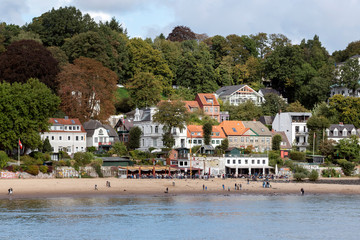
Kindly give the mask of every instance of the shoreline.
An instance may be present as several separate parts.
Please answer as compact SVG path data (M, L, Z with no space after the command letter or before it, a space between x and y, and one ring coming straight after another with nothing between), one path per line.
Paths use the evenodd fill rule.
M56 178L54 179L0 179L0 199L28 199L51 198L74 197L126 197L149 196L201 195L299 195L302 187L305 191L305 195L316 194L327 194L360 195L360 190L359 179L321 179L326 181L324 182L285 182L280 180L270 181L271 188L262 188L262 181L251 181L248 185L246 179L210 179L208 180L198 179L125 179L111 178L63 179ZM242 184L242 190L235 190L235 184ZM13 188L14 193L10 196L7 194L10 187ZM111 183L111 187L106 187L107 180ZM341 180L347 183L351 182L354 184L341 184ZM207 190L203 190L203 185L207 187ZM169 192L165 193L167 187ZM98 190L95 190L96 183ZM223 190L222 184L226 190Z

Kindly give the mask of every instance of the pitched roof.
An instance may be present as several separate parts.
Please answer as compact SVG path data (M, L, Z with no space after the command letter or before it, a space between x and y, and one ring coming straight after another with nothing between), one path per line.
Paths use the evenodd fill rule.
M210 93L198 93L197 96L200 101L202 105L207 106L219 106L219 104L214 94ZM208 99L211 99L209 103Z
M237 136L242 135L240 134L244 132L245 127L241 121L224 121L218 125L222 128L225 134L225 135L230 136Z
M268 94L275 94L279 96L280 96L280 93L276 90L272 88L263 88L258 91L261 92L264 96Z
M87 137L91 137L93 136L96 129L101 128L105 128L109 136L109 137L113 137L115 138L115 142L119 141L119 139L117 133L115 129L108 125L102 124L100 121L91 119L91 120L88 121L84 123L84 127L87 133Z
M185 107L186 107L188 111L192 111L193 107L194 108L200 109L200 107L197 101L184 101L185 105Z
M271 133L273 138L275 135L279 135L283 138L282 139L281 143L285 143L284 145L280 145L280 148L283 149L291 149L291 145L284 131L272 131Z
M241 88L245 86L245 85L241 84L243 85L239 85L227 86L222 87L216 91L216 93L219 97L221 96L225 96L230 95L235 92Z
M203 126L199 125L188 125L187 128L187 137L190 138L203 138ZM215 134L211 135L211 138L226 138L226 137L223 131L220 126L212 126L212 132ZM192 131L194 134L195 135L191 135ZM216 133L219 133L219 136L216 135ZM195 134L198 133L199 133L199 135Z
M47 121L51 124L55 126L58 125L58 126L63 125L79 125L80 127L80 131L71 131L74 132L85 132L85 130L83 126L78 118L68 119L70 118L51 118ZM48 130L51 132L57 132L60 130ZM63 131L62 129L61 131Z
M259 135L266 135L271 136L271 132L264 124L259 121L243 121L244 126L248 128L250 128Z

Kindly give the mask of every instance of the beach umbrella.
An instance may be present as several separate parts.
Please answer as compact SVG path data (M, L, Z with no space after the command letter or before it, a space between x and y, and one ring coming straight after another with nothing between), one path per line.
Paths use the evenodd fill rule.
M275 170L275 175L278 175L278 167L276 163Z

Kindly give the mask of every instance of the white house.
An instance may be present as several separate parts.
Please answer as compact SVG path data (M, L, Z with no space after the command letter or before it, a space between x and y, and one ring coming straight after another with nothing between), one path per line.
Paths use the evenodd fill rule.
M289 141L292 146L296 146L299 151L306 151L306 147L308 147L308 138L309 134L308 129L306 125L307 121L313 114L306 112L287 112L281 113L281 112L276 115L274 120L272 124L272 129L276 131L284 131Z
M49 121L51 124L49 131L40 134L42 140L48 138L51 145L54 153L58 153L60 151L64 151L71 155L77 152L82 152L86 151L86 132L79 119L70 119L66 117L64 119L60 118L50 118Z
M115 129L108 125L102 124L100 121L96 120L89 120L83 124L87 135L86 147L96 147L96 149L102 148L106 150L110 149L110 148L115 142L119 142L119 138Z
M342 139L349 138L353 135L357 135L359 138L359 135L354 125L352 124L344 124L340 122L339 124L332 124L326 131L327 138L333 140L337 142Z
M153 115L156 113L157 109L156 107L149 107L151 108L141 109L139 111L138 107L135 111L133 119L133 126L141 129L142 133L140 141L140 146L139 150L147 151L150 147L157 148L163 148L165 147L162 140L163 134L163 125L153 122ZM175 140L174 148L182 148L186 147L187 132L186 125L185 128L181 130L177 128L172 129L172 133Z
M226 86L222 87L216 91L216 96L221 99L224 103L228 101L230 105L237 105L250 101L257 105L261 105L262 104L264 100L264 96L253 89L247 85L236 85L232 86Z

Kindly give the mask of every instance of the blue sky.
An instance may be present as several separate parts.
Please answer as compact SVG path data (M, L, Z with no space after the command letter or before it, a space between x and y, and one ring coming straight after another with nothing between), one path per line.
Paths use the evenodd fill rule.
M344 50L349 42L360 40L360 13L360 1L354 0L346 0L342 1L334 0L101 0L0 0L0 21L21 25L31 21L33 17L37 17L53 8L57 9L61 6L74 6L84 13L88 13L96 20L110 20L113 16L125 26L130 37L153 38L161 33L167 36L175 26L180 25L188 26L196 33L205 33L209 36L219 35L226 36L230 34L247 35L260 32L271 33L280 33L286 35L294 44L298 43L303 39L311 39L316 33L330 54L336 50Z

